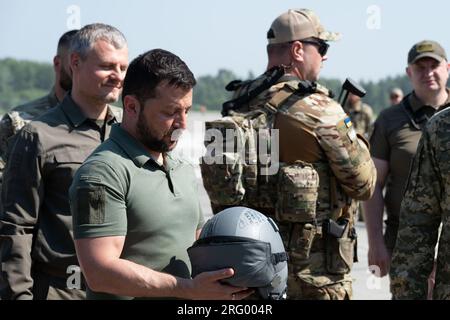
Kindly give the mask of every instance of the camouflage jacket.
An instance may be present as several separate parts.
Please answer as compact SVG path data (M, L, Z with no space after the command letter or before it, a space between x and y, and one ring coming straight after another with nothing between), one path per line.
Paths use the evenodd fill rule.
M14 108L4 115L0 121L0 182L1 180L6 161L6 153L8 145L8 140L19 131L26 124L58 104L58 100L53 89L47 95Z
M405 194L402 203L400 213L400 221L396 246L394 249L390 272L391 280L391 290L395 299L426 299L428 287L427 281L432 270L436 246L438 243L437 268L433 299L450 299L450 108L438 113L430 119L423 132L412 166ZM442 231L439 239L439 227L442 221Z
M319 84L314 91L307 94L296 93L292 94L298 87L299 83L298 79L283 78L278 83L262 93L239 111L244 112L259 108L282 90L287 90L286 98L279 106L276 115L273 128L279 130L279 146L280 162L289 164L299 160L313 164L320 177L319 190L319 200L317 204L317 220L321 221L326 218L336 218L335 212L347 218L352 222L357 205L355 200L366 200L372 195L376 180L376 170L370 156L367 142L355 132L354 127L348 116L337 102L329 97L329 91ZM299 236L298 229L293 228L288 224L278 222L286 248L291 251L291 259L292 271L304 281L318 287L344 281L351 281L350 274L332 274L328 272L325 265L323 247L313 245L309 258L294 259L292 253L302 240ZM331 180L335 181L336 187L336 203L332 204L330 197L330 188Z

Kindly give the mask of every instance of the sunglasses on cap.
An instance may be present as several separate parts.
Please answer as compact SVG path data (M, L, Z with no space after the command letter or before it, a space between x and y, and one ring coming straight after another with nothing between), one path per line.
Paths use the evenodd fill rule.
M327 51L328 51L329 45L328 43L320 39L314 38L307 38L309 39L296 40L298 41L305 44L309 44L313 45L317 47L318 52L322 57L326 55Z

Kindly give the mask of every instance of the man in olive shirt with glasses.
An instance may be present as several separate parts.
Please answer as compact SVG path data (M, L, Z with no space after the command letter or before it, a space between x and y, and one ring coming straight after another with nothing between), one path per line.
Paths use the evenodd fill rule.
M122 33L115 28L105 24L90 24L79 30L72 40L70 50L70 65L73 75L73 83L72 90L59 105L25 126L20 133L16 135L12 144L3 180L2 199L3 208L0 212L0 294L2 299L80 299L85 297L81 282L68 284L69 277L78 264L72 237L72 221L69 204L68 190L75 172L88 155L103 141L109 136L111 125L120 121L121 114L107 104L118 100L128 63L128 50L126 40Z

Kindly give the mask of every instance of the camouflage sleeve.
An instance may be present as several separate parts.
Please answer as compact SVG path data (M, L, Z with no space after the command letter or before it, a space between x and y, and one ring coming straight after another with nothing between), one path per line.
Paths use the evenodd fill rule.
M17 111L13 111L4 115L0 121L0 187L3 176L3 172L5 168L7 160L7 154L8 146L10 142L10 138L18 132L28 121L23 118L23 114Z
M396 245L394 249L390 272L391 282L391 291L395 299L427 299L427 280L433 268L435 247L438 236L438 230L441 219L441 191L443 186L440 178L439 169L433 144L437 138L425 130L419 143L418 150L413 162L405 194L401 206L399 227Z
M370 155L367 142L364 138L356 134L349 117L342 113L337 112L336 116L340 116L340 120L328 121L317 126L315 131L320 144L326 155L330 166L333 172L346 194L352 198L359 200L366 200L370 198L374 190L376 179L376 170Z
M0 214L0 299L32 299L32 293L33 281L31 277L31 253L33 239L44 188L42 184L41 173L42 167L39 154L39 143L36 135L26 130L22 130L16 137L9 153L7 165L5 169L2 190L2 208Z

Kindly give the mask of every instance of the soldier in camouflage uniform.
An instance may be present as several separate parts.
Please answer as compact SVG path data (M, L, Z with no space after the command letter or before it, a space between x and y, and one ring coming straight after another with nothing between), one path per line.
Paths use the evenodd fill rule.
M435 285L433 292L433 298L450 300L450 108L438 113L430 119L424 130L412 167L405 195L401 205L400 216L400 221L396 245L394 249L390 273L391 279L391 289L394 299L427 299L427 280L433 268L436 247L438 243L437 263ZM442 222L442 230L439 237L439 226Z
M372 130L372 126L374 119L373 111L371 107L367 104L362 102L360 97L354 94L349 93L347 102L344 108L344 110L350 117L355 127L356 132L368 139Z
M47 95L14 108L4 115L0 121L0 184L2 180L2 176L6 161L6 153L9 139L14 135L27 123L44 113L58 104L64 97L66 92L70 90L72 85L71 74L69 63L68 49L70 44L71 39L77 30L72 30L63 34L58 41L57 49L57 53L53 59L53 65L55 73L55 81L54 86L51 91Z
M257 113L261 110L273 110L274 118L268 116L266 120L279 132L279 159L281 168L275 177L286 179L264 190L262 186L254 197L249 183L246 188L244 200L237 204L248 206L274 218L278 225L289 256L288 299L350 299L352 295L352 281L350 273L354 259L355 239L354 227L355 199L368 199L373 192L376 174L369 152L367 142L355 132L353 124L340 105L330 97L328 90L315 82L318 78L322 63L326 60L327 42L338 39L338 34L325 31L318 18L312 11L305 9L287 11L274 20L268 32L268 74L277 69L284 69L284 74L270 87L236 111ZM203 180L211 199L214 213L224 208L216 205L232 195L217 189L224 183L229 185L233 179L220 180L219 174L214 174L214 165L202 165ZM314 176L316 171L319 177L316 198L310 205L313 210L303 210L296 202L299 198L315 195L296 194L296 190L289 188L291 182L302 180L301 174ZM340 238L334 238L325 231L324 221L345 222L345 231ZM242 85L235 96L245 97L263 82L258 80ZM263 186L262 177L258 176L256 181ZM255 126L263 125L263 121L254 121ZM310 170L299 173L298 168ZM276 201L279 207L272 204Z

